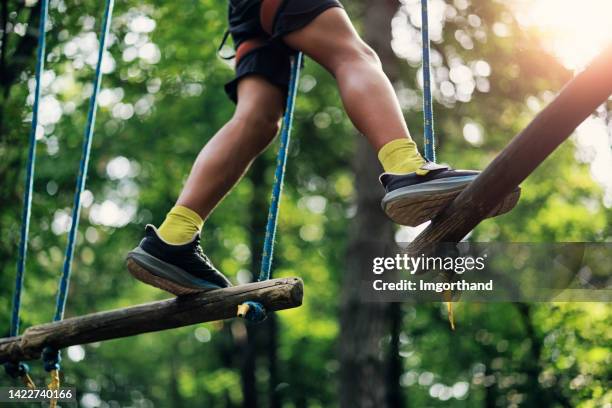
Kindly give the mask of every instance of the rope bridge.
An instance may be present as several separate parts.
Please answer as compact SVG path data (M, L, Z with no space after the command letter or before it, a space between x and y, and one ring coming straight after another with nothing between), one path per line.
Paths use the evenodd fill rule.
M114 0L106 0L99 45L98 56L84 137L72 211L71 223L62 271L59 283L53 322L28 328L23 335L19 336L20 309L23 290L31 211L36 151L36 137L41 91L41 78L44 68L49 0L43 0L40 4L40 20L33 113L30 133L21 232L9 338L0 339L0 360L9 376L21 379L30 388L36 388L28 373L30 367L21 361L42 357L45 370L51 374L51 389L59 388L60 350L71 345L81 344L184 326L209 321L241 316L256 322L264 320L267 312L301 306L303 294L303 282L297 278L270 280L279 209L283 186L296 96L303 54L299 53L292 60L291 77L283 124L264 244L261 269L258 282L241 286L216 290L193 297L158 302L63 320L66 306L80 216L82 193L85 189L95 125L98 97L102 79L102 64L111 22Z
M19 336L19 312L25 269L36 146L36 134L40 94L40 78L44 68L45 40L48 0L42 0L34 108L26 173L23 216L10 336L0 340L0 363L4 363L8 374L28 380L28 368L22 361L43 357L46 369L52 373L52 386L58 386L59 350L72 345L89 343L180 327L208 321L230 318L239 315L253 321L263 321L267 312L301 306L303 294L303 282L296 278L270 279L277 225L302 56L299 52L292 61L291 78L280 143L258 282L194 295L72 318L63 320L80 209L80 195L84 189L94 127L98 92L101 80L101 65L112 13L113 0L106 1L94 87L90 105L74 202L72 221L53 322L30 327ZM536 169L538 165L566 139L578 125L612 95L612 45L610 45L587 68L568 83L559 94L493 161L408 247L409 253L420 254L431 252L439 242L457 242L483 220L498 203ZM435 160L432 102L429 74L429 43L427 21L427 0L423 0L423 26L425 155L428 160Z

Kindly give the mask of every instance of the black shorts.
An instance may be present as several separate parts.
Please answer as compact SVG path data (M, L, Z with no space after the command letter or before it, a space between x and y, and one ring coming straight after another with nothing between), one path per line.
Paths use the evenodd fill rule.
M261 46L243 55L236 67L236 75L234 79L225 85L225 90L232 101L237 102L237 88L240 80L249 75L261 75L271 83L280 87L286 93L288 88L290 73L290 58L296 52L282 42L283 36L307 25L320 14L329 8L342 6L338 0L283 0L274 19L272 33L268 34L262 27L260 19L260 12L261 0L229 0L230 4L228 16L229 20L229 31L231 35L236 49L245 41L255 38L264 38L266 42Z

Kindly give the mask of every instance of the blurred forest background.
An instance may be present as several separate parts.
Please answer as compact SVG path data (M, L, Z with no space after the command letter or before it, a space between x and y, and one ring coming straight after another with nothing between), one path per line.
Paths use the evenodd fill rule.
M611 310L608 304L586 303L529 304L457 304L457 331L449 331L444 304L370 304L360 302L355 284L368 269L368 256L390 241L411 241L419 229L396 227L379 210L378 161L343 113L332 76L307 59L298 97L295 127L282 206L274 276L301 276L305 283L305 302L301 308L279 313L258 326L231 320L64 350L63 382L76 387L82 407L403 407L612 407ZM168 295L136 281L125 272L124 254L137 244L146 223L159 224L175 199L199 149L233 113L221 85L232 77L232 66L215 55L225 29L226 1L217 0L123 0L116 3L102 91L67 312L67 317L164 298ZM572 74L537 28L524 23L511 1L471 0L430 0L439 158L459 168L483 168L528 121L549 101ZM103 9L103 1L51 0L51 6L28 266L22 310L23 328L51 320L64 251ZM600 109L524 183L522 201L512 213L483 223L467 239L505 242L611 241L612 198L609 106ZM8 332L31 111L39 4L35 1L1 0L0 5L1 40L0 73L0 317L3 336ZM250 282L258 268L276 148L274 144L204 226L204 248L216 264L237 283ZM355 0L344 4L364 38L378 51L399 96L414 138L421 142L419 1ZM38 383L46 382L41 364L33 362L33 375ZM5 376L1 385L13 384Z

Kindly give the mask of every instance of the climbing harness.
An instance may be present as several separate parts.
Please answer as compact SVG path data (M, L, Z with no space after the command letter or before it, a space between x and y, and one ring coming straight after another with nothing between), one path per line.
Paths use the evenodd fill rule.
M270 36L273 34L274 22L283 2L282 0L261 0L259 19L248 19L240 24L231 27L234 32L248 31L256 32L261 28ZM224 33L220 44L217 50L217 55L224 60L230 60L235 58L235 65L238 65L241 57L254 49L264 45L268 38L263 35L259 37L251 38L241 42L238 46L233 55L223 55L221 52L227 41L230 36L230 29L227 29ZM235 7L229 0L228 9L229 16L237 9L239 19L247 12L242 3Z

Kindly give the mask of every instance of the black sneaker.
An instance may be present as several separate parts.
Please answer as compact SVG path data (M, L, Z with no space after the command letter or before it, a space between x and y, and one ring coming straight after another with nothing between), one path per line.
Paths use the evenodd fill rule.
M380 180L386 192L381 204L384 211L393 221L401 225L416 226L434 218L462 192L481 172L468 170L454 170L447 166L443 166L432 162L427 162L420 168L429 172L425 175L419 175L415 173L401 174L393 174L385 173L380 176ZM518 202L520 195L520 188L517 188L504 199L487 217L492 217L503 214L511 210Z
M129 271L136 279L179 296L232 286L229 280L215 268L203 251L200 245L200 234L195 234L192 240L186 244L176 245L168 244L160 238L155 227L148 224L145 229L145 236L138 246L127 255L127 266Z

